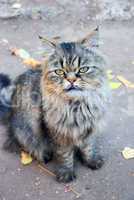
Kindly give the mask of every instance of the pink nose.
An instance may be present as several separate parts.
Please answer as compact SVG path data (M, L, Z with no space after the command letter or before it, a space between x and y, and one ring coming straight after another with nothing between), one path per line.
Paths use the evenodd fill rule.
M75 82L76 80L76 78L67 78L67 79L71 84Z

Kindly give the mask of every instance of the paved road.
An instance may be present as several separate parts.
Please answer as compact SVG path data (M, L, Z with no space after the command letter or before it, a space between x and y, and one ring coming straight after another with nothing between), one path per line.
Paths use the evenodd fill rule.
M124 160L120 152L125 146L134 147L134 89L127 89L122 86L121 88L113 92L113 98L111 107L109 110L109 117L107 126L104 132L98 137L98 143L102 146L106 161L104 167L98 171L91 171L79 165L78 170L78 178L76 182L72 183L73 187L82 195L79 199L88 200L134 200L134 160ZM20 59L10 55L7 45L4 40L8 40L10 47L15 46L19 48L23 48L29 51L33 57L41 59L41 54L44 48L38 39L39 34L48 36L50 37L60 35L62 39L70 39L80 37L89 31L87 30L94 25L94 23L86 22L86 24L64 21L60 18L59 21L45 21L37 19L14 19L8 20L0 21L0 72L4 72L10 74L11 77L14 78L26 69L23 65ZM0 150L0 200L41 200L76 199L76 196L72 192L65 193L64 188L64 184L57 184L54 178L46 174L40 169L37 166L36 162L26 167L21 165L19 156L5 152L1 148ZM134 61L134 22L105 22L101 28L101 50L107 55L109 62L108 69L112 69L115 74L120 74L124 76L129 80L134 81L134 66L131 61ZM0 125L0 147L1 147L4 140L6 131L4 126ZM54 163L50 163L47 167L52 170L54 170Z

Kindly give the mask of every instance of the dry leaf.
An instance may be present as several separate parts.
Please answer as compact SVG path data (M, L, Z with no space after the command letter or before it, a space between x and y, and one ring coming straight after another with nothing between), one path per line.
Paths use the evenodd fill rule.
M23 151L21 153L21 162L23 165L27 165L30 164L33 160L31 156L27 153Z
M29 59L25 59L23 62L25 65L30 66L33 68L37 68L41 66L41 62L32 58L27 58Z
M121 82L127 87L132 88L134 88L134 83L131 82L126 79L122 76L117 76L117 79Z
M107 73L106 71L108 79L111 80L115 77L114 76L112 70L107 70Z
M126 159L130 159L134 158L134 149L127 147L126 146L122 152L123 157Z
M41 62L35 59L30 57L30 55L26 50L22 49L12 48L11 51L12 55L15 55L23 59L23 63L28 66L32 67L34 69L41 66Z
M129 172L128 175L133 176L134 176L134 172Z
M19 49L15 48L11 48L10 50L12 55L17 55L18 57L19 53Z
M12 55L14 55L18 56L23 59L27 59L30 58L30 55L26 50L22 49L12 48L11 51Z
M113 89L118 89L122 84L119 82L109 82L110 88Z

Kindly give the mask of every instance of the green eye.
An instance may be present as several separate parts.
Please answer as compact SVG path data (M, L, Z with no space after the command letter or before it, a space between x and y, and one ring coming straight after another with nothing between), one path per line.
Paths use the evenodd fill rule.
M86 73L89 69L89 67L83 67L79 69L79 73Z
M64 75L64 71L60 69L56 69L58 70L55 70L55 73L58 75Z

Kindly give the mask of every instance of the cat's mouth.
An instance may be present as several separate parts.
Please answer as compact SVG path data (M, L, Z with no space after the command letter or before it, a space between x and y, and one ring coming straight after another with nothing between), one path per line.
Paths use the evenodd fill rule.
M71 85L69 86L63 90L67 92L72 91L81 91L83 90L79 87L74 85Z

